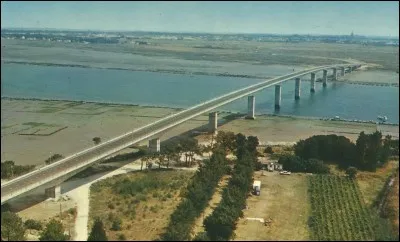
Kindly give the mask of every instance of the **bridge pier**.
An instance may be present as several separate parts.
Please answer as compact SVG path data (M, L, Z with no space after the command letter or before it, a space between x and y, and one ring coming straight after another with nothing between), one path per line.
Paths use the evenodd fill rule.
M337 79L337 69L335 68L333 68L333 81L336 81Z
M299 78L295 78L295 100L301 99L300 98L300 93L301 79Z
M248 96L248 113L246 118L249 119L255 119L255 96Z
M344 76L345 74L345 68L343 67L339 68L341 69L341 74L339 75Z
M350 65L348 72L351 73L352 71L352 67Z
M217 131L218 119L218 113L216 112L212 112L210 113L209 114L209 132L214 133L214 135Z
M315 79L316 75L315 73L311 73L311 84L310 91L311 93L315 93Z
M281 105L281 85L275 85L275 110L279 110Z
M45 189L45 194L47 198L54 198L56 199L60 197L61 195L61 187L62 186L59 185L55 186L48 188Z
M323 78L322 79L323 83L323 87L326 87L327 85L327 70L323 70Z
M153 139L149 140L149 148L150 152L155 152L153 153L160 152L160 139L158 138Z

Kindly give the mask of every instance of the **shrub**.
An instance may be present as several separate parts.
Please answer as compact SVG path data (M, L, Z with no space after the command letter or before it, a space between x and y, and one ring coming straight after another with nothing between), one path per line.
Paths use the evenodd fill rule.
M126 239L126 236L125 235L121 233L122 234L118 234L118 240L123 241L127 240Z
M152 206L151 208L150 206L150 211L154 213L157 213L158 211L158 207L156 206Z
M353 179L355 178L357 173L357 169L354 167L350 167L346 169L346 173L349 177L349 178Z
M24 225L26 229L42 230L42 225L40 221L37 221L33 219L29 219L25 221Z
M108 206L109 209L115 209L115 205L113 203L109 203Z
M272 147L269 146L265 148L264 153L271 154L273 154L274 153Z
M65 157L61 156L63 155L57 154L55 154L49 158L46 160L45 159L45 164L48 165L57 161Z
M115 218L112 223L111 230L116 231L120 231L122 226L122 220L119 218Z
M99 137L94 137L92 140L95 144L96 145L100 143L101 143L101 138Z

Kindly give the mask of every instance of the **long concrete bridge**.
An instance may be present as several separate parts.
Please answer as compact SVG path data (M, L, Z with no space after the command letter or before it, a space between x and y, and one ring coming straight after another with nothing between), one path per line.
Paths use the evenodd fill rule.
M317 67L292 73L264 81L226 94L207 101L172 115L163 118L145 126L119 136L93 147L67 157L61 160L1 184L1 204L18 197L38 187L44 187L46 195L50 197L57 197L60 193L60 184L67 179L102 159L134 144L159 134L164 131L180 124L195 117L243 97L248 96L248 112L247 117L254 119L255 111L255 97L249 95L269 87L275 85L275 108L279 109L281 105L281 87L280 83L290 80L295 79L295 88L294 99L300 99L300 93L301 77L311 74L310 92L315 92L316 72L323 71L322 84L326 88L328 77L327 70L333 69L333 75L332 80L335 81L339 76L343 76L348 73L360 67L360 64L337 64ZM217 112L213 112L209 114L209 127L211 132L217 131ZM149 141L149 148L157 153L160 149L160 140L156 138Z

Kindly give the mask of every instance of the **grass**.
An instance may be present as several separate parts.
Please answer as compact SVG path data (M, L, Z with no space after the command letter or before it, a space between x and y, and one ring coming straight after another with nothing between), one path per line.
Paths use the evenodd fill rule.
M382 167L377 169L377 171L375 172L359 171L357 175L357 182L365 202L367 206L372 206L379 193L383 188L386 181L393 171L398 163L399 161L391 160Z
M133 172L112 177L98 182L92 185L90 195L89 227L90 229L94 219L97 215L102 219L105 225L106 232L109 240L118 240L118 234L124 234L127 240L150 240L157 239L160 234L164 232L164 227L168 224L170 216L180 201L180 191L185 188L187 183L194 173L190 171L162 170L152 170L154 171ZM112 231L111 228L113 222L116 218L120 218L122 223L120 231ZM108 206L112 204L111 208Z
M391 224L392 233L398 238L399 236L399 172L397 169L397 172L393 182L393 186L390 189L387 195L385 204L383 206L382 211L384 215L384 216L388 218Z
M289 176L283 176L276 172L264 172L265 176L262 176L262 171L257 171L254 176L254 180L260 180L262 185L260 196L250 196L247 200L247 206L250 208L243 210L244 218L239 220L235 232L236 235L235 240L251 240L255 241L260 240L302 240L304 241L309 240L309 233L307 223L307 219L310 211L309 198L307 194L307 175L303 174L293 174ZM272 223L268 227L257 221L247 221L246 218L264 218L262 219L272 218Z

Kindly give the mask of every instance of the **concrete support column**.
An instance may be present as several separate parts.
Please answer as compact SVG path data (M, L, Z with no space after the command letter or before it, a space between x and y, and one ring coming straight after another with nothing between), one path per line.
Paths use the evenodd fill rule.
M153 139L149 140L149 148L150 152L160 152L160 139L158 138Z
M218 121L218 116L217 112L212 112L210 113L209 114L209 132L214 133L216 133L217 129Z
M45 189L45 194L47 198L57 198L61 196L61 189L60 185L56 185L58 186L55 186Z
M341 76L344 76L345 74L345 68L343 67L341 67Z
M350 65L349 69L349 73L353 72L352 71L352 67Z
M296 78L295 81L295 100L301 99L300 98L300 92L301 80L300 78Z
M281 105L281 85L275 85L275 110L279 110Z
M313 93L315 92L315 80L316 74L315 73L311 73L311 83L310 92Z
M337 80L337 69L335 68L333 68L333 79L334 81Z
M326 87L327 85L327 70L323 70L323 78L322 79L323 83L323 87Z
M255 96L248 96L248 113L246 118L251 119L255 119Z

